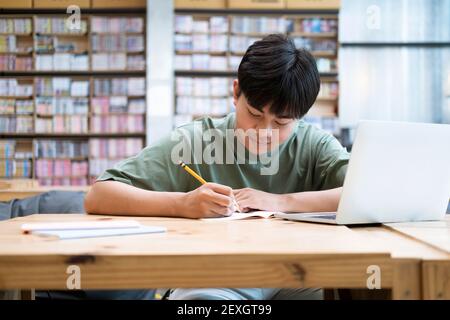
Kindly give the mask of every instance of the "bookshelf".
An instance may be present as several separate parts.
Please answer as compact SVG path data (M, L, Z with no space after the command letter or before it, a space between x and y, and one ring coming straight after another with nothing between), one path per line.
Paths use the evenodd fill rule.
M69 30L65 24L63 10L40 10L4 11L0 17L0 178L14 179L27 178L37 179L43 186L88 185L100 174L115 163L138 152L145 146L146 136L146 9L119 10L111 9L91 9L83 12L80 30Z
M305 120L325 129L339 138L338 105L339 86L338 77L338 10L305 10L209 9L176 9L174 25L175 35L174 41L175 81L175 127L203 115L217 117L225 115L233 110L231 84L232 79L237 76L237 69L244 53L250 44L270 33L281 33L289 35L294 41L296 46L308 49L316 59L322 82L321 91L315 104L306 116Z

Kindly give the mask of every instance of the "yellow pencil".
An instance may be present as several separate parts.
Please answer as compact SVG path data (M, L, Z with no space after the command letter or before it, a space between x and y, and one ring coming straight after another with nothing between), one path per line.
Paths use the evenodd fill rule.
M202 184L206 184L208 182L205 180L193 170L189 167L182 161L179 162L179 163L181 167L191 175ZM233 196L233 201L235 206L239 213L240 212L241 212L239 207L234 197Z
M189 167L182 161L179 162L180 166L190 174L202 184L206 184L207 182L199 175Z

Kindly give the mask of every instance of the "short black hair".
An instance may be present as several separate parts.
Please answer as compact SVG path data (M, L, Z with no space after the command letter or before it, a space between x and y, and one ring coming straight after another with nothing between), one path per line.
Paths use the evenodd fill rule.
M320 90L320 77L314 57L305 49L297 49L291 38L281 34L271 34L258 41L254 42L247 50L238 68L239 91L238 96L243 93L251 107L255 108L261 111L265 106L270 105L269 111L279 117L300 119L307 113L314 103Z

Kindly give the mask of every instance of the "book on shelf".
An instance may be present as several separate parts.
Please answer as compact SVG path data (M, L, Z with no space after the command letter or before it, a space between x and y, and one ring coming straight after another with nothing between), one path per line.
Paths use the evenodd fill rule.
M237 71L237 69L242 59L242 56L216 56L208 54L176 54L174 60L175 70L197 70L226 71L233 70Z
M91 21L91 32L94 33L144 33L144 17L110 17L96 16L92 16Z
M224 33L228 32L228 18L225 16L215 16L204 18L206 17L198 18L194 19L194 17L190 15L175 15L175 32L178 33Z
M43 140L39 139L34 141L34 145L35 155L36 158L84 158L88 157L89 153L89 146L87 141L58 140Z
M143 77L135 77L131 78L127 78L127 94L131 96L144 96L146 93L146 85L145 78ZM116 90L114 87L114 78L113 80L113 93L115 89Z
M0 80L0 96L20 96L24 97L24 96L28 97L33 95L33 86L32 84L28 84L20 83L14 78L3 78L1 79Z
M46 156L50 156L47 158L39 158L35 160L35 174L40 184L44 186L55 185L87 185L88 181L87 177L89 164L87 160L68 159L64 159L62 154L55 154L55 151L46 149L40 149L45 152L39 152L39 156L45 157ZM46 147L50 146L54 143L51 140L47 141L42 141L42 146ZM57 140L56 146L70 149L71 145L66 143L60 145ZM87 142L83 142L86 145L82 145L83 152L87 152ZM63 149L69 155L72 150ZM75 149L81 145L74 144Z
M17 56L13 54L3 54L5 55L0 55L0 70L5 71L28 71L32 70L32 58L27 56Z
M224 35L220 34L219 35L197 34L190 35L182 34L175 34L175 51L189 51L219 53L225 53L228 49L228 35Z
M36 97L36 115L58 115L62 114L71 115L87 115L89 111L89 99L84 97Z
M267 16L259 17L237 16L233 16L231 20L231 33L253 33L262 34L281 33L285 33L287 29L287 25L285 17L265 17Z
M32 174L32 165L30 160L24 159L0 159L0 178L30 178Z
M34 111L34 105L32 100L12 99L4 99L0 98L0 115L3 114L8 114L15 115L13 114L23 115L32 114Z
M63 177L78 177L83 176L87 177L88 171L88 161L86 160L55 159L36 159L36 178Z
M222 97L230 95L231 82L231 78L221 77L180 77L176 77L176 95L181 96L207 96Z
M189 122L195 117L206 115L216 117L220 117L225 115L233 108L231 96L231 78L221 77L204 78L202 77L176 77L176 112L175 125L177 126Z
M17 142L16 140L0 140L0 159L28 159L28 160L32 158L32 147L29 141L22 142L24 141Z
M175 32L178 33L192 33L193 27L193 16L189 15L175 15L174 26Z
M0 99L0 115L5 114L15 114L15 99Z
M54 77L52 78L49 77L45 78L36 78L35 84L36 86L36 96L62 96L85 97L89 96L89 80L74 80L70 78L66 77Z
M229 112L230 108L230 98L214 98L194 97L178 96L177 99L176 110L177 114L184 114L202 116L200 115L220 116L224 116Z
M9 158L13 158L15 157L15 153L16 141L14 140L0 140L0 159Z
M0 178L30 178L32 174L32 164L30 159L31 157L31 150L20 150L18 146L16 149L16 142L13 140L4 140L0 142Z
M83 53L79 54L65 53L56 53L52 54L37 54L35 60L35 64L36 70L49 71L64 71L68 70L73 71L85 71L89 70L89 58L88 54Z
M36 35L35 38L34 44L34 48L36 53L45 53L49 52L54 51L57 44L54 42L57 42L56 38L51 36L44 35L44 36L40 35Z
M31 18L0 18L0 33L26 34L30 34L32 31L32 22Z
M80 28L76 29L72 28L70 24L68 19L61 17L36 17L35 24L34 28L36 33L53 34L87 34L87 21L82 19L80 22Z
M94 95L97 96L144 96L146 91L145 84L145 77L130 77L128 78L98 78L94 79Z
M175 42L174 46L176 51L192 51L193 49L193 39L192 35L179 34L175 34L174 38Z
M90 154L91 158L108 158L112 159L125 158L133 156L137 154L143 147L143 140L140 138L91 138L89 142Z
M40 186L84 186L88 185L88 181L87 177L80 177L60 178L56 178L52 177L54 178L39 178L37 179L39 183Z
M92 53L92 70L123 70L127 69L127 55L124 53Z
M93 34L91 38L91 47L94 52L100 51L101 52L111 52L120 51L133 53L134 52L140 52L144 51L144 36L142 35L111 34Z
M331 54L336 54L337 47L337 43L335 40L329 39L314 39L305 37L301 37L295 36L293 39L294 43L297 48L302 48L307 50L313 53L316 52L322 51L323 52L327 52Z
M324 18L318 17L313 17L311 18L295 18L287 20L287 32L293 33L316 34L324 33L333 34L337 34L338 21L335 19Z
M124 113L137 114L141 114L145 113L146 104L144 99L130 99L126 96L115 96L107 97L103 96L101 97L96 97L92 98L92 112L95 114Z
M15 52L17 51L16 36L14 35L0 35L0 52Z
M85 97L89 95L89 81L85 80L87 81L72 81L70 92L71 97L72 96L79 97Z
M209 18L209 31L212 33L224 33L228 32L229 25L228 24L228 18L224 16L213 16Z
M127 58L127 67L125 67L129 70L145 70L146 64L144 55L140 54L138 55L128 55Z
M145 133L144 124L144 115L119 114L121 115L109 114L111 115L92 115L91 120L91 126L90 128L92 133Z
M34 47L35 53L73 53L77 52L80 53L87 52L87 39L79 38L74 39L63 35L39 35L39 34L35 36Z
M0 52L5 53L28 54L30 54L33 50L33 45L31 37L30 38L17 35L0 35Z
M0 133L29 133L33 132L33 116L19 115L13 116L7 115L9 116L0 115Z
M17 114L21 114L25 115L28 114L32 114L34 111L34 104L32 100L15 100L16 115Z
M175 70L189 70L193 69L192 66L192 55L187 55L175 54L174 61Z
M75 133L79 134L88 132L88 119L87 115L55 115L51 117L37 117L35 123L36 128L35 129L37 133Z

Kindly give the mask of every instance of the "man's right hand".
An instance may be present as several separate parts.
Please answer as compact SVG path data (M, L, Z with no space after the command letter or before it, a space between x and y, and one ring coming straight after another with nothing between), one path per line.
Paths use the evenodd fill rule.
M180 215L187 218L207 218L227 216L231 215L235 210L233 202L233 193L230 187L214 183L207 183L194 190L186 193L182 198L180 205Z

